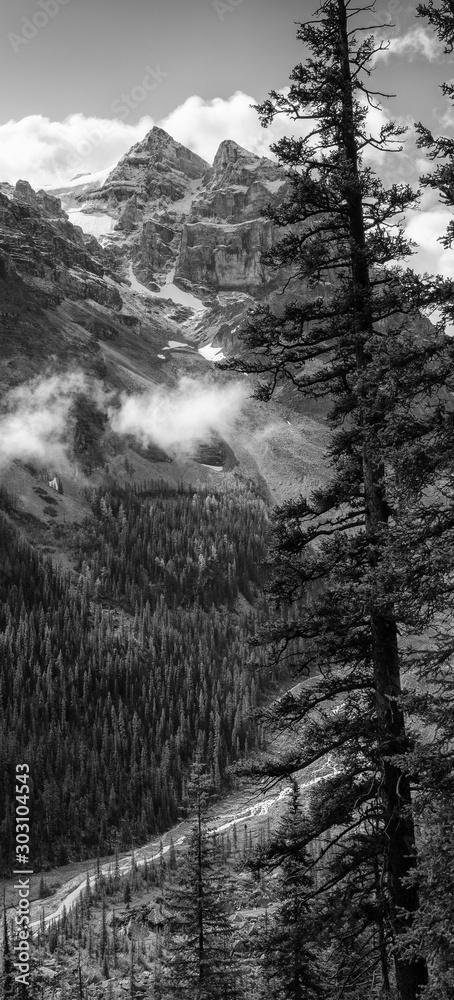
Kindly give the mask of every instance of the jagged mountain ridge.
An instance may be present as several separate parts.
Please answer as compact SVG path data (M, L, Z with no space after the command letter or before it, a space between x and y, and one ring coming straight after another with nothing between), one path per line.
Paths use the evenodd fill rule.
M272 279L261 263L261 252L270 247L273 237L272 223L263 217L265 205L281 196L286 186L286 173L273 161L250 154L231 139L221 143L211 166L156 126L120 160L101 185L75 196L81 211L88 215L99 212L115 221L115 228L107 234L103 242L119 258L123 250L133 260L136 274L152 288L163 284L170 270L174 269L176 282L183 288L188 283L206 296L218 291L238 289L252 291L268 285Z

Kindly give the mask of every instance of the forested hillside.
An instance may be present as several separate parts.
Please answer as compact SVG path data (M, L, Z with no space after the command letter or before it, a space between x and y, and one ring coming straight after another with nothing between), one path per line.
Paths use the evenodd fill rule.
M250 668L248 640L268 612L258 587L267 545L268 522L264 503L242 485L224 492L148 483L141 488L105 488L91 494L92 514L72 538L76 573L66 575L21 539L10 518L0 517L0 543L4 558L0 587L0 675L1 830L2 870L10 868L14 831L14 767L18 761L30 764L32 829L30 855L35 867L113 850L116 842L128 847L133 839L139 842L173 824L185 799L188 770L196 752L211 763L213 785L220 789L229 764L257 742L257 733L251 728L250 713L268 682L266 672Z

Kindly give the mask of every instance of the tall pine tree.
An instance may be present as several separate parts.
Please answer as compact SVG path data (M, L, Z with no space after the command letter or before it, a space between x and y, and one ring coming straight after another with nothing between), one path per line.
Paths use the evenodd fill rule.
M216 853L213 837L209 834L205 821L208 781L204 774L205 767L198 758L192 769L191 780L188 787L190 801L195 811L195 817L186 854L179 866L177 883L166 891L166 905L170 907L168 947L166 953L167 960L161 985L162 995L169 998L177 994L188 1000L234 1000L240 996L238 971L231 948L232 929L228 918L226 880L221 857Z
M261 943L263 947L263 963L268 995L275 1000L312 1000L323 995L321 987L321 970L317 965L314 942L318 932L307 898L314 883L311 873L311 858L306 848L300 846L300 840L304 840L305 824L300 794L297 782L293 782L290 804L274 836L265 850L259 853L260 861L273 869L277 868L277 881L275 885L277 900L267 924Z
M389 986L389 958L394 959L396 992L401 1000L415 1000L428 981L424 955L406 950L404 941L418 908L416 841L411 786L415 734L408 728L402 678L426 685L442 669L453 643L439 616L453 604L449 580L453 551L451 435L454 421L449 391L454 388L454 350L442 327L435 328L419 314L421 308L432 307L441 286L395 266L412 251L402 229L403 214L417 199L407 185L384 186L364 160L367 150L398 151L404 129L388 121L373 135L367 114L378 98L367 82L378 43L367 31L372 4L350 0L324 0L311 22L299 26L298 37L311 55L294 69L288 93L274 93L257 109L265 127L280 113L307 124L305 138L284 138L271 148L289 172L290 193L282 205L268 214L285 233L265 258L270 267L283 270L286 292L271 305L257 308L244 332L245 354L223 366L259 375L258 397L267 400L282 382L327 407L332 434L329 456L330 483L276 511L276 549L273 589L278 612L262 638L303 677L313 674L313 682L281 699L273 715L293 735L287 752L267 764L268 774L288 774L329 758L332 776L314 788L314 804L304 840L308 843L335 829L337 847L324 869L326 893L337 885L353 929L360 911L369 922L385 991ZM436 645L423 648L412 640L430 627L436 630ZM421 710L421 698L408 699L408 712Z
M454 991L454 940L452 931L454 916L454 852L452 838L454 815L454 723L452 710L454 691L451 664L453 644L448 602L438 602L437 629L432 629L431 642L436 648L424 667L429 670L434 689L429 700L421 696L420 713L432 734L427 747L414 747L414 770L419 774L420 788L417 804L422 832L420 849L419 878L421 906L407 937L409 952L422 951L431 967L430 983L426 996L435 1000L450 1000ZM417 144L425 150L434 167L421 178L421 184L439 194L441 202L447 206L454 206L454 140L449 136L436 136L422 123L416 123ZM454 7L451 0L429 1L418 6L417 15L426 19L435 30L446 54L452 54L454 43ZM452 324L454 317L454 283L451 279L438 282L438 306L445 320ZM451 499L452 469L446 466L443 486L445 514ZM439 243L447 250L453 249L454 221L450 221ZM448 82L441 84L442 95L453 104L454 100L454 84ZM450 578L445 575L445 587L449 594L452 585ZM442 519L438 512L438 526Z

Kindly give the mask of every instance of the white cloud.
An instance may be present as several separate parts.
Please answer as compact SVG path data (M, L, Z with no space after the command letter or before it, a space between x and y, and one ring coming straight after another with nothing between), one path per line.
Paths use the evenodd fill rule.
M217 98L207 101L197 96L190 97L166 117L157 122L149 117L144 117L134 125L123 120L86 117L80 113L70 115L62 122L51 121L40 115L29 116L17 122L11 121L0 126L0 180L15 184L19 178L28 180L35 189L44 186L56 187L66 185L75 174L101 171L116 163L133 144L141 140L156 123L179 141L211 163L221 141L229 137L258 155L270 157L269 146L282 136L290 134L301 135L307 126L278 116L274 123L266 130L261 127L257 113L250 105L254 103L254 98L241 92L237 92L228 99Z
M389 116L386 110L380 105L373 105L367 104L367 115L365 124L368 135L375 140L378 140L381 129L387 125L389 121ZM363 155L363 159L366 165L372 166L384 163L387 153L371 145L364 148ZM365 97L363 103L367 103Z
M278 115L266 130L260 124L257 113L251 105L255 102L253 97L238 91L227 100L216 98L208 102L197 96L191 97L164 119L158 123L176 139L211 162L221 141L229 137L257 155L271 157L269 146L285 136L302 137L311 130L312 125L311 121L294 121L283 115ZM376 138L379 134L380 130L389 120L389 113L381 106L375 107L368 105L367 112L367 126L370 133ZM365 150L364 158L367 162L381 160L384 155L371 147ZM285 93L290 88L286 87L280 92Z
M87 117L79 113L70 115L62 122L51 121L40 115L29 116L17 122L11 121L0 126L0 180L15 184L19 178L28 180L34 188L65 186L76 174L97 174L112 167L134 143L139 142L156 123L172 136L211 163L221 141L230 138L257 155L272 157L268 147L286 135L300 136L306 134L311 123L293 121L280 114L266 130L261 126L257 113L252 106L255 102L252 96L238 91L228 99L217 98L206 100L194 95L158 122L146 116L134 125L124 120ZM368 125L371 132L376 136L381 126L388 120L386 110L382 108L368 108ZM365 156L366 160L381 161L383 157L374 150L367 150Z
M65 184L77 173L98 171L116 163L131 145L143 138L153 125L153 120L145 116L135 126L119 120L90 117L77 113L69 116L62 122L52 121L40 115L29 116L17 122L11 121L0 126L0 180L15 184L19 178L28 180L35 189L45 186L56 187Z
M15 460L32 461L63 471L73 464L68 452L72 437L72 407L77 396L81 394L93 401L106 415L113 430L120 435L130 434L144 444L154 442L173 454L187 454L197 443L209 440L213 433L224 435L233 429L250 389L237 381L223 386L194 381L188 378L182 379L175 389L157 388L150 392L139 395L122 394L119 407L112 406L112 392L106 392L98 380L86 378L81 371L70 373L39 376L10 391L3 400L0 416L0 471Z
M438 273L448 277L452 277L454 266L454 250L446 249L438 242L438 238L445 233L448 223L453 220L454 216L452 211L440 205L436 206L426 205L420 211L412 213L406 227L406 235L418 244L418 250L409 263L415 270L434 274Z
M425 27L421 25L416 25L403 35L394 37L390 39L387 48L381 50L375 54L373 62L386 60L392 55L401 56L405 56L412 60L417 57L421 57L425 58L431 62L436 60L443 51L443 47L435 35L427 31ZM388 38L382 38L382 40L387 42Z
M146 394L131 396L123 393L120 408L109 410L110 425L117 434L133 434L143 444L156 443L170 453L186 453L198 443L207 439L214 432L224 434L231 430L239 414L249 390L241 384L236 382L224 387L200 384L188 379L182 379L176 390L158 388Z
M304 131L302 123L292 122L280 115L267 130L260 125L257 113L251 105L256 103L253 97L238 91L228 99L215 98L211 100L204 100L197 96L192 96L159 123L167 131L177 140L202 156L211 163L221 141L228 139L232 139L242 146L259 156L270 156L269 146L282 136L290 134L301 135Z
M25 461L33 460L62 469L67 466L67 456L66 451L71 408L76 395L81 392L87 393L99 401L103 396L101 388L95 384L89 386L85 377L80 371L63 375L52 375L48 377L38 377L10 391L2 402L3 412L0 416L0 469L6 466L16 459Z

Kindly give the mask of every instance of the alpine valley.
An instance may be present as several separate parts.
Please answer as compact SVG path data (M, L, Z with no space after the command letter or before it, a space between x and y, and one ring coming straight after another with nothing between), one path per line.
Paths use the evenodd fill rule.
M232 777L236 764L266 746L266 729L254 712L296 682L250 647L270 615L266 592L271 508L296 496L307 496L327 478L328 431L324 401L310 402L288 382L278 386L269 403L256 400L254 377L221 369L215 363L246 350L239 333L257 302L275 309L302 291L289 271L267 269L262 256L278 238L266 210L286 197L289 182L282 167L223 140L211 165L155 127L111 169L98 176L78 175L63 189L35 192L26 180L0 185L1 410L0 415L0 769L0 863L5 895L3 996L13 996L9 950L18 891L11 872L26 861L30 867L30 980L23 997L177 996L183 973L191 984L194 932L203 859L205 906L212 931L212 997L268 996L268 980L259 974L257 958L269 944L268 912L286 925L286 911L279 909L279 874L254 870L254 847L266 845L277 823L287 845L297 835L301 792L338 771L329 753L299 774L300 789L278 780L273 788L245 785ZM26 831L17 847L17 815Z
M0 185L1 434L0 703L0 755L3 780L0 796L1 860L8 920L13 912L15 766L21 761L29 776L31 917L36 937L32 959L33 988L42 996L105 995L107 980L141 995L160 971L164 868L175 882L176 851L187 849L191 820L172 835L173 826L193 810L193 768L202 762L217 802L212 817L223 811L221 853L234 867L269 830L268 810L285 802L286 790L251 808L248 791L234 789L229 768L264 739L250 712L275 692L280 681L263 664L251 664L250 641L269 613L263 590L272 505L317 485L323 477L327 432L322 411L283 387L267 405L254 399L254 380L218 369L215 362L243 349L237 333L256 302L278 302L288 276L265 269L261 255L276 238L265 208L286 195L286 174L274 161L253 155L229 139L221 143L212 166L156 127L106 175L76 177L63 189L35 192L26 180ZM252 880L238 881L236 908L264 903ZM73 934L66 916L84 930L75 964ZM255 922L238 917L238 940L254 932Z
M5 181L0 181L0 785L0 1000L451 1000L454 996L454 456L454 284L451 255L454 243L454 82L439 82L454 44L454 0L388 5L396 23L371 0L324 0L295 30L300 59L283 86L284 9L255 2L114 5L37 0L19 34L5 32L8 121L1 126ZM269 62L276 89L255 106L247 93L262 94ZM156 119L189 144L184 146L158 126L136 141ZM161 62L140 71L144 51ZM403 84L393 111L390 84ZM251 108L272 142L268 150ZM442 273L420 273L427 260Z

